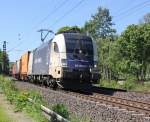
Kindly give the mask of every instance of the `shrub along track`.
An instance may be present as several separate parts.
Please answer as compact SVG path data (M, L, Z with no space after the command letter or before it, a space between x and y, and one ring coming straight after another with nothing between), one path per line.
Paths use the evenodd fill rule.
M73 108L76 111L78 111L77 108L79 107L79 112L82 112L80 111L87 113L84 109L88 110L88 108L90 108L90 112L94 111L93 114L94 112L93 119L91 116L93 115L89 115L91 119L97 121L96 118L97 116L97 119L99 115L95 115L95 112L100 112L100 114L104 114L99 109L97 110L93 108L103 104L107 106L109 106L109 108L117 108L117 112L119 110L128 111L141 117L140 119L143 117L148 117L148 122L150 119L150 104L149 104L146 102L133 100L125 99L124 97L122 98L114 97L113 95L116 91L111 89L111 93L110 95L109 90L101 90L103 91L103 94L96 90L89 94L90 93L82 92L76 92L69 90L64 90L60 89L56 91L50 90L49 89L49 88L40 87L36 85L30 83L22 82L16 82L16 86L20 88L21 89L31 89L40 91L43 95L46 100L51 103L62 102L69 104L71 104L71 110L72 108L72 106L76 108ZM125 91L120 91L122 94L127 92ZM67 100L69 99L73 99L70 97L74 97L73 100ZM77 98L77 103L75 102L75 98ZM85 104L88 107L86 108L85 109ZM123 118L122 117L120 121L122 121ZM113 116L118 116L116 115L114 114ZM107 117L108 119L108 114L105 118ZM113 117L112 117L110 117L115 119L117 119ZM124 116L124 114L120 115L123 116ZM64 96L62 95L63 93L64 95ZM66 97L66 98L64 97L65 95ZM90 103L90 104L88 103L89 101ZM102 109L101 106L100 109ZM137 120L139 119L137 118L136 118ZM105 91L106 91L106 93L104 92ZM59 94L58 96L56 95ZM87 103L84 102L86 101ZM106 113L107 115L107 110ZM130 117L130 112L129 115ZM125 120L127 119L126 117ZM142 119L141 122L143 121ZM118 90L117 92L119 92ZM120 111L119 113L121 113ZM133 119L132 117L131 119ZM107 119L106 121L108 121ZM81 101L82 100L84 101ZM108 113L109 115L109 112ZM118 119L118 117L117 118Z

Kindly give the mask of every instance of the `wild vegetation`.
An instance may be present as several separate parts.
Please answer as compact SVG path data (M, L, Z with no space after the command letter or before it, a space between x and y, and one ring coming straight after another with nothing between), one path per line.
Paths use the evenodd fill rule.
M104 7L99 7L96 12L96 13L91 16L91 19L86 22L85 23L83 27L73 26L67 26L63 27L58 30L57 34L65 32L77 32L84 33L91 36L96 42L97 43L99 62L99 66L100 72L102 77L101 77L100 84L101 85L107 81L109 82L105 84L109 84L109 88L113 81L117 82L121 80L126 81L132 77L132 79L134 79L135 84L145 84L143 83L149 81L150 77L150 23L150 13L147 13L144 17L139 20L139 24L134 25L136 24L129 25L119 36L117 33L114 27L114 23L112 21L112 17L110 14L109 9L103 8ZM4 52L0 51L0 73L2 73L2 68L4 63L3 60L3 53ZM6 63L7 67L9 67L8 59L8 55L6 55L7 61ZM7 73L8 72L8 68L7 69Z
M43 100L41 95L38 92L34 91L21 91L16 88L14 82L16 81L13 81L10 79L6 77L0 76L0 89L1 87L6 96L8 101L12 104L16 106L15 107L14 111L16 112L20 111L24 111L37 122L48 122L48 120L42 115L41 106L42 105L48 106L48 104ZM63 104L56 104L49 107L49 108L57 113L63 117L71 121L72 122L87 122L91 120L86 117L83 117L81 118L70 113L69 112L68 108ZM1 114L5 116L6 116L5 113L4 114L1 108L0 109L0 116ZM31 98L33 101L33 103L29 102L28 99L29 98ZM53 119L50 121L54 122L55 120L55 118L51 118ZM2 118L4 119L6 118ZM9 122L9 118L8 121Z
M99 65L100 72L102 77L101 78L100 84L101 86L110 87L116 87L128 89L132 89L131 85L134 85L134 88L141 86L141 90L143 86L145 90L145 83L144 82L148 81L150 77L150 15L149 13L144 16L141 20L139 24L135 25L135 24L130 25L119 35L117 34L115 29L113 27L114 23L112 21L112 17L110 14L109 10L105 8L99 7L94 15L92 15L90 20L86 22L84 26L81 28L78 27L78 30L81 32L89 35L96 41L98 49ZM116 82L120 81L121 80L125 81L126 86L121 86ZM64 31L66 30L63 28L72 28L67 26L60 29L62 33ZM133 80L128 80L131 79ZM128 84L129 86L126 85Z
M8 74L9 72L9 61L8 54L4 54L3 51L0 50L0 74L3 73ZM5 70L4 70L3 66L4 68L4 60L5 62ZM5 61L4 59L5 56Z
M41 109L40 111L40 106L43 102L42 97L37 93L33 91L28 91L30 92L24 91L20 91L14 86L14 82L11 80L5 77L1 76L0 77L0 86L5 94L7 98L7 99L10 103L15 105L15 109L14 110L15 112L22 111L26 111L29 116L34 117L32 118L36 120L34 121L41 122L45 122L47 121L46 118L45 119L42 115ZM38 103L35 105L33 104L28 101L28 97L32 98L33 99L35 103Z
M0 121L3 122L11 122L10 116L9 118L3 107L0 106Z

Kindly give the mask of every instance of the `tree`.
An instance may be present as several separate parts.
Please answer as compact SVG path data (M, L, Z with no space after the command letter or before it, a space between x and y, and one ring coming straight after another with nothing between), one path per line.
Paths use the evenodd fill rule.
M90 20L86 22L83 28L84 33L86 33L92 37L96 42L97 43L98 51L99 60L100 70L102 74L103 79L112 80L110 79L114 77L112 77L114 73L113 74L112 68L110 64L110 58L109 56L111 55L110 51L111 53L112 40L115 40L115 29L113 29L112 17L110 15L109 10L105 8L99 7L94 15L92 15Z
M4 62L3 58L4 54L0 49L0 73L2 73L3 69ZM5 62L6 66L6 70L5 73L9 73L9 61L8 54L6 54L6 58ZM3 71L3 73L4 73L4 72Z
M150 13L148 13L145 15L144 16L141 20L140 19L141 23L150 23Z
M80 27L76 26L65 26L61 28L57 31L57 34L71 32L82 33L82 29Z
M97 10L96 14L92 16L92 17L89 21L85 23L84 28L84 32L89 33L89 35L93 37L95 39L102 38L104 39L109 37L113 38L112 37L116 31L114 31L116 30L112 28L113 24L112 21L112 17L110 15L109 10L105 8L99 7Z
M132 25L128 26L126 30L123 32L118 41L118 45L120 54L122 58L120 59L123 64L122 64L123 66L121 70L127 71L126 72L131 74L136 75L138 80L142 81L144 80L146 75L147 65L149 64L150 60L150 29L150 24L143 24L141 25Z
M111 80L117 80L119 78L119 74L121 74L120 70L118 68L118 62L120 59L120 53L118 52L117 41L113 41L109 38L105 38L107 39L99 39L97 42L98 48L99 46L98 50L99 64L99 65L102 76L102 79ZM117 36L116 39L114 40L117 40Z
M0 73L2 73L2 69L3 61L3 55L1 49L0 52Z

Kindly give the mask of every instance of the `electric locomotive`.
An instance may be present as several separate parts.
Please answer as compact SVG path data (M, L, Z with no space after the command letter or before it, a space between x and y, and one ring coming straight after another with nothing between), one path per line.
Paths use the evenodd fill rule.
M55 88L58 86L68 88L76 87L80 87L83 84L91 84L98 81L100 77L99 71L97 65L97 61L98 61L96 45L95 43L90 37L83 34L77 33L63 33L61 34L56 34L54 38L49 41L42 44L41 46L30 52L28 64L28 67L27 78L29 81L38 82L49 86Z

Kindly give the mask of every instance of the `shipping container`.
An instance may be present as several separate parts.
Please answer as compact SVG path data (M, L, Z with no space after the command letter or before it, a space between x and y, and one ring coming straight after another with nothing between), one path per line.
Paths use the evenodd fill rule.
M49 41L43 44L43 45L38 48L36 48L33 52L33 62L32 71L33 75L45 75L49 74L49 68L50 54L50 47L51 41Z
M16 62L15 62L12 67L12 76L16 78Z
M32 74L32 70L33 58L33 52L30 52L29 59L28 67L28 71L27 74L30 75Z
M20 67L20 77L22 80L26 80L27 76L28 69L28 65L29 59L30 51L27 52L21 56Z
M16 61L16 74L19 74L20 72L20 59Z

